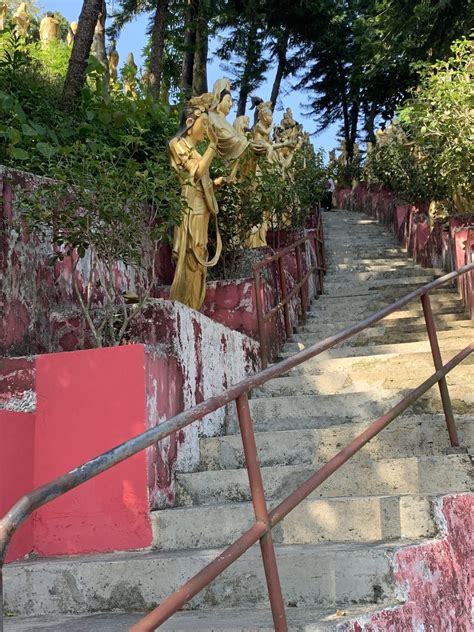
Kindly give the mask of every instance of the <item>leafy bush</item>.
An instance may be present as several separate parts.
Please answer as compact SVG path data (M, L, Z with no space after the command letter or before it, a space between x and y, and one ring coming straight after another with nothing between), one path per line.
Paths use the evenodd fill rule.
M474 84L473 80L474 64L472 60L474 43L463 38L452 45L452 58L423 68L420 73L420 84L398 112L398 118L379 138L374 150L368 153L364 171L364 179L370 184L382 184L407 201L418 202L441 201L449 214L474 212L474 144L473 123Z

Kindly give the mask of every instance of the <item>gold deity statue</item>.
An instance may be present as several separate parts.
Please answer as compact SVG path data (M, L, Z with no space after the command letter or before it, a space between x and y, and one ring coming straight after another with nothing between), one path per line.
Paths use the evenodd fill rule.
M338 163L343 166L347 165L349 160L348 156L347 145L345 140L341 140L340 145L340 153L338 159Z
M126 64L122 70L122 76L125 94L131 94L132 96L136 96L137 80L137 74L138 68L134 60L134 56L132 52L128 52Z
M116 48L116 42L114 38L111 41L108 60L109 62L109 66L110 80L112 84L117 84L118 80L118 76L119 54Z
M27 36L29 23L29 16L27 12L26 3L22 2L18 7L12 18L12 22L15 26L14 27L15 32L19 35L25 37Z
M250 126L250 117L246 115L241 115L234 120L233 127L237 134L243 138L248 139L247 135L251 133Z
M8 10L8 5L4 2L0 2L0 31L4 30L5 28L5 20Z
M78 22L74 21L69 24L68 33L66 38L67 46L72 47L77 30L78 26Z
M213 88L213 97L208 116L209 122L213 129L217 138L217 153L228 163L234 164L242 155L249 144L248 139L240 136L226 118L232 107L232 98L230 90L230 80L227 78L221 78L216 81Z
M50 42L55 42L59 40L59 31L60 27L59 20L55 16L53 12L47 12L46 16L41 20L39 30L41 46L43 47L47 46Z
M169 142L168 148L171 165L177 173L181 183L183 201L185 208L184 216L180 224L175 230L173 249L173 256L176 262L176 268L169 299L177 300L199 311L205 299L207 268L217 265L222 249L222 243L217 223L218 207L213 188L222 184L222 178L217 178L213 183L208 170L217 151L218 136L209 122L208 114L212 99L212 94L208 93L198 97L194 97L185 105L182 116L180 130ZM216 251L212 260L208 260L208 226L211 215L216 221ZM201 155L195 146L206 137L210 140L206 151Z

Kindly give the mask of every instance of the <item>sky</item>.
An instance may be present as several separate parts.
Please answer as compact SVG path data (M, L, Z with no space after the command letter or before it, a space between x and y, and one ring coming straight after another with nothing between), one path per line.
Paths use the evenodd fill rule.
M125 62L128 52L133 52L136 63L140 66L142 59L142 50L146 42L146 33L148 17L143 14L124 28L117 42L117 47L120 57L120 66ZM284 107L291 107L296 120L302 123L308 132L313 133L316 127L314 120L303 115L305 111L303 104L308 102L308 97L305 93L293 89L290 81L284 81L280 94L280 99ZM38 4L46 11L59 11L70 22L78 19L84 0L39 0ZM336 141L337 126L332 126L319 135L311 137L315 148L321 147L327 152L340 144ZM220 69L220 60L213 55L213 51L216 47L216 42L211 42L208 66L208 79L210 91L215 80L226 74ZM269 99L275 72L275 67L269 70L266 82L256 92L265 100ZM278 104L274 115L275 122L279 122L284 110L278 110ZM113 0L108 5L113 7ZM232 119L232 112L229 117Z

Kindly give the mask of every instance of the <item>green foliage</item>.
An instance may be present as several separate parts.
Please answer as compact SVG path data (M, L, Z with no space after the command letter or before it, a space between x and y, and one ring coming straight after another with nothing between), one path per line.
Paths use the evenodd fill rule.
M420 85L398 111L399 121L380 134L376 147L368 156L365 168L365 179L370 183L380 183L394 191L407 201L443 201L449 213L469 213L474 209L474 145L473 124L474 87L473 78L474 65L472 61L473 42L462 38L452 45L452 56L447 60L424 66L420 73Z

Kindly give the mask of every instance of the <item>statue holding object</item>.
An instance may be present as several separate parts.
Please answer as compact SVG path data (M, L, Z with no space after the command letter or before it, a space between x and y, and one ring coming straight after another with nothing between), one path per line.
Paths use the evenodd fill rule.
M66 38L67 46L72 47L77 30L78 26L78 22L74 21L69 24L68 33Z
M12 18L12 22L15 26L14 27L15 32L22 37L26 37L28 33L29 20L29 16L27 10L25 2L22 2L18 7Z
M210 123L208 114L212 99L212 93L193 98L185 105L182 116L180 130L171 140L168 146L171 165L177 173L181 183L183 200L185 207L184 216L180 224L175 230L173 256L176 262L176 268L169 299L177 300L190 307L199 310L205 298L207 268L217 265L222 249L222 243L217 223L218 207L213 188L222 184L222 177L212 182L209 173L209 169L218 147L218 137ZM216 251L212 260L208 260L208 226L211 215L216 221ZM207 136L210 142L203 156L197 151L196 145Z
M7 15L8 9L8 5L4 2L0 2L0 31L1 31L5 29L5 19Z
M60 33L60 27L59 20L55 16L54 12L47 12L46 16L41 20L39 28L40 40L42 47L46 47L49 43L58 41Z

